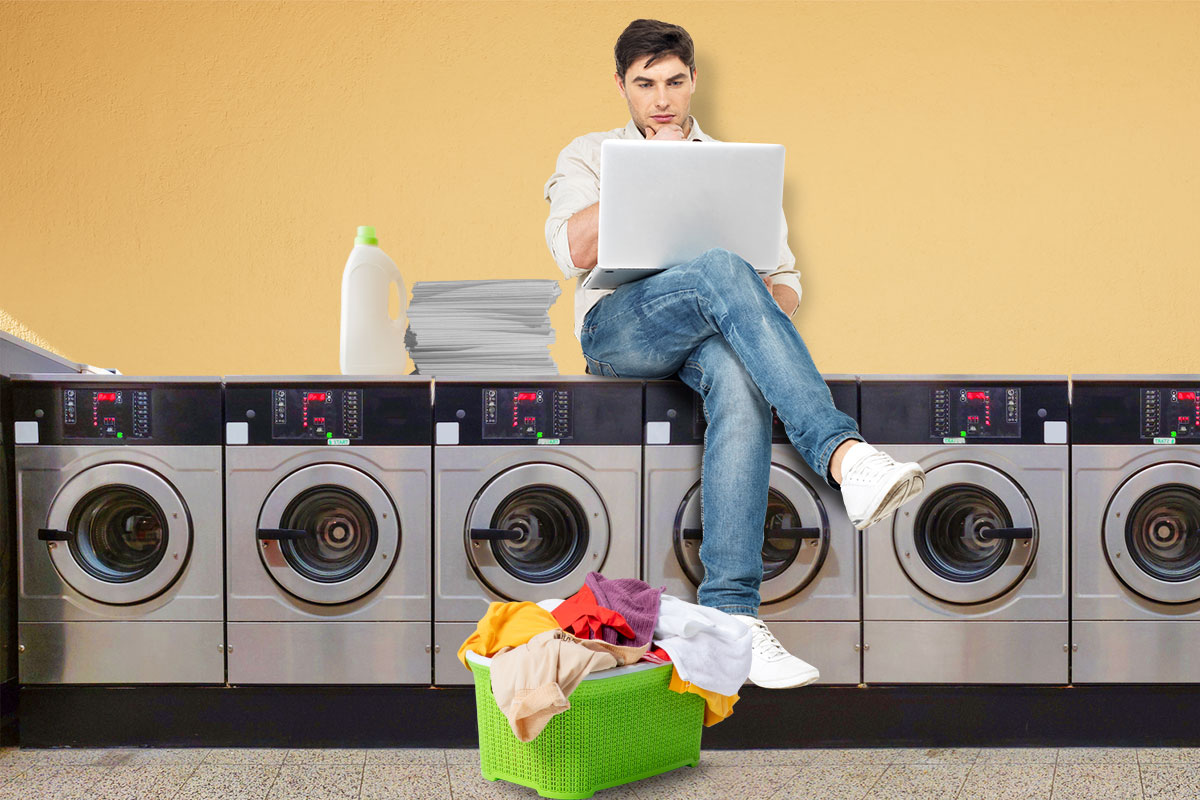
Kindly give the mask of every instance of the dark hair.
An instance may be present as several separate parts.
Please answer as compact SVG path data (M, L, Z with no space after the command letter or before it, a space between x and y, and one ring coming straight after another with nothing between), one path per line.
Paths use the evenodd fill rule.
M677 56L694 75L695 69L694 45L691 37L685 29L677 25L649 19L639 19L630 23L618 38L614 51L617 72L623 83L627 71L634 60L642 56L649 56L646 65L666 56Z

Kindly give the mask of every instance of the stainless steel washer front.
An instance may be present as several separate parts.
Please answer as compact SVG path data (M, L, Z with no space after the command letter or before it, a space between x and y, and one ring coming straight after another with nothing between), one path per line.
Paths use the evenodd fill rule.
M799 593L816 578L829 552L830 530L828 514L812 488L795 473L773 462L770 469L769 488L762 549L763 579L760 589L761 602L765 605L783 601ZM705 576L699 553L702 540L701 505L701 484L696 482L680 504L672 531L674 551L681 567L694 586L699 586Z
M1024 492L1007 476L994 467L972 462L952 462L927 470L924 494L914 512L893 515L893 537L898 561L908 578L926 594L946 602L966 605L984 603L1006 594L1019 584L1033 563L1037 548L1037 530L1035 514ZM1017 538L1002 538L994 533L999 530Z
M141 465L109 463L86 469L69 480L52 502L42 536L56 536L45 544L49 558L60 575L75 591L100 603L126 605L149 601L170 586L186 568L192 542L192 528L189 513L177 491L159 475Z
M512 600L526 597L532 587L558 586L566 589L581 584L585 574L604 562L609 548L609 515L597 490L577 473L561 465L545 463L526 463L506 470L489 481L470 506L463 538L466 554L476 572L494 593Z
M1142 596L1161 603L1184 604L1200 600L1200 466L1183 463L1162 463L1142 470L1131 476L1116 492L1106 511L1103 527L1103 542L1106 555L1113 570L1124 584Z
M294 537L261 538L259 552L264 567L281 587L303 601L331 605L350 602L371 592L391 571L400 548L399 516L389 496L375 480L360 470L342 464L317 464L301 468L286 477L268 495L259 517L259 531L295 531Z

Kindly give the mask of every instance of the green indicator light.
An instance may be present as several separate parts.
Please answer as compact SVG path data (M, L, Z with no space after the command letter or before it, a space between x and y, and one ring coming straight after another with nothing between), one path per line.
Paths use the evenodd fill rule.
M960 434L962 437L966 437L967 433L965 430L963 431L961 431Z
M542 438L543 436L543 432L537 432L536 436L538 437L536 438Z
M1177 432L1176 431L1172 431L1171 433L1171 437L1174 438L1177 436Z
M326 436L328 437L326 438L332 438L333 436L332 432L327 432Z
M122 432L118 432L117 434L117 438L123 438L123 434Z

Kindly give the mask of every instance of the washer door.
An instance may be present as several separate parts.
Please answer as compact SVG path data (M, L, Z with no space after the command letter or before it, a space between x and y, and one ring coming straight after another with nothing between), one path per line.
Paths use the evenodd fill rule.
M269 494L260 513L258 529L259 551L263 564L273 578L285 591L306 602L330 605L352 602L372 591L387 576L399 552L401 534L397 511L387 493L372 477L354 468L337 463L306 466L287 476Z
M828 516L815 491L798 475L776 464L771 465L767 510L764 523L764 539L762 547L763 579L760 590L762 604L781 602L801 591L816 577L828 553L830 536ZM691 582L698 587L705 573L699 556L702 539L701 485L698 481L684 498L676 515L673 533L674 548L678 562Z
M488 482L475 499L467 515L464 543L469 561L481 580L496 594L514 601L569 595L581 587L587 571L600 570L607 557L610 536L608 516L600 496L587 480L563 466L532 462L507 469Z
M1103 539L1106 557L1119 579L1132 590L1149 599L1164 603L1189 603L1200 599L1200 488L1200 468L1191 464L1167 463L1149 467L1134 474L1121 486L1111 500L1104 520Z
M48 553L59 575L77 592L97 602L114 605L128 605L146 601L159 595L177 579L186 565L192 541L191 521L182 498L167 481L147 468L130 464L106 464L88 468L68 481L51 504L47 521L48 529L39 532L39 538L48 539Z
M1018 585L1033 563L1039 540L1036 519L1027 497L1011 479L996 469L978 463L964 462L941 465L927 471L924 497L916 512L894 515L894 542L897 558L906 575L918 588L936 599L955 604L980 604L1001 596Z

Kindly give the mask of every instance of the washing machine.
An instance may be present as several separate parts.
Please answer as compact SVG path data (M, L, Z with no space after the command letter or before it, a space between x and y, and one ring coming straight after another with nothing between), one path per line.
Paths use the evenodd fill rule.
M434 682L443 685L471 683L472 676L457 660L455 653L492 602L527 601L569 597L583 587L585 574L596 570L611 578L638 578L641 495L642 382L581 376L549 380L435 381Z
M12 383L19 557L18 602L19 681L24 684L223 684L225 676L222 556L221 386L218 378L148 378L84 375L17 376Z
M819 668L821 683L856 684L860 682L859 536L846 515L839 493L813 472L790 443L780 422L774 423L769 493L762 551L764 572L759 613L785 647ZM651 381L645 387L643 566L645 580L653 586L666 586L667 593L695 602L697 588L705 573L698 555L703 534L701 514L701 472L705 425L701 396L679 381ZM836 406L855 419L858 415L858 389L854 376L825 376Z
M356 377L243 377L226 379L225 476L229 683L234 684L428 684L431 680L431 582L430 578L431 468L431 380L413 377L371 379Z
M864 679L865 683L1060 684L1068 683L1068 493L1069 487L1068 382L1062 377L961 376L865 376L860 379L861 429L867 440L901 461L916 461L927 471L924 493L863 532Z
M1080 376L1072 379L1073 679L1077 683L1194 683L1200 681L1200 504L1200 375L1142 375L1138 376Z

